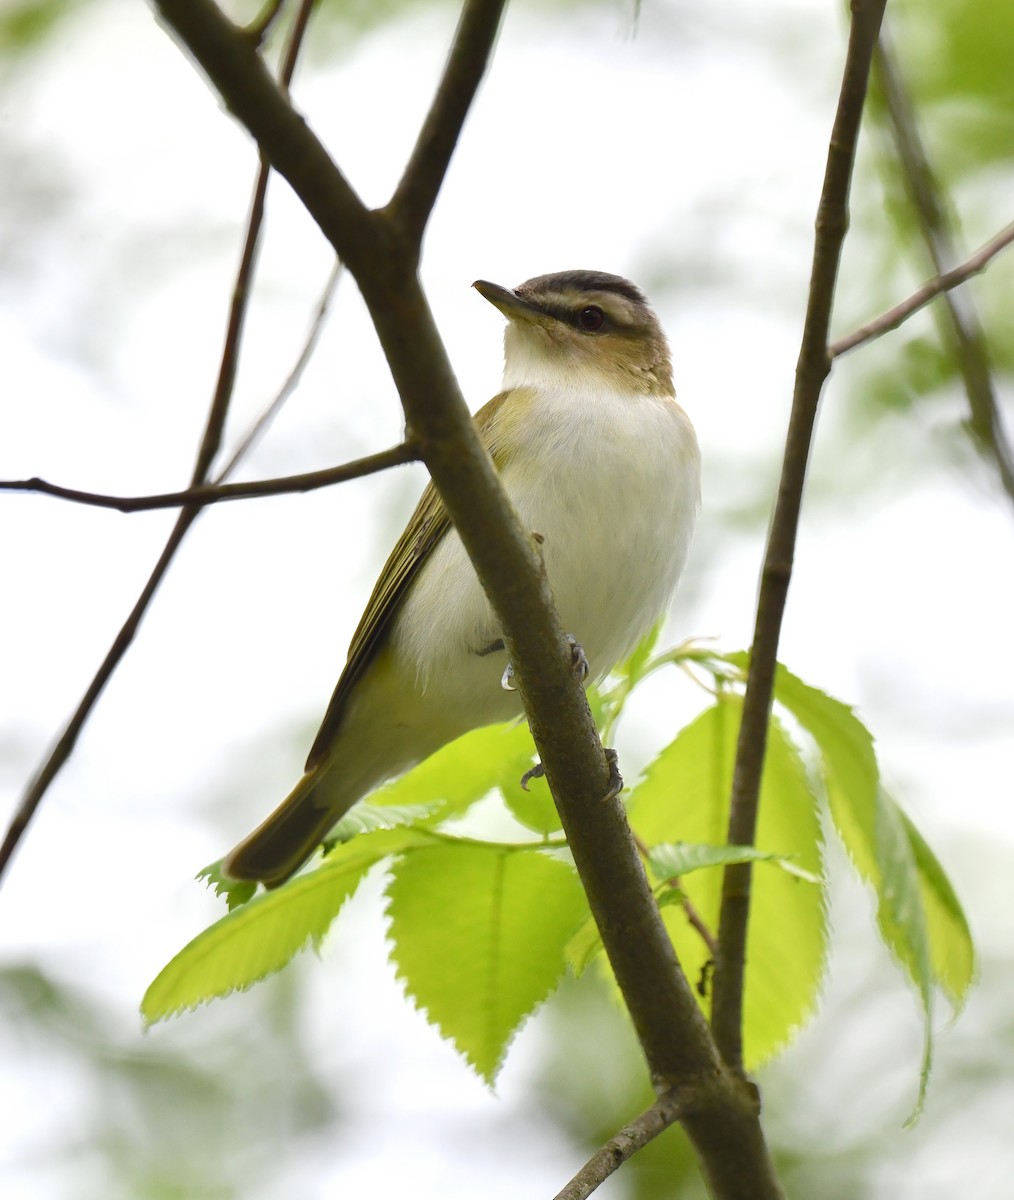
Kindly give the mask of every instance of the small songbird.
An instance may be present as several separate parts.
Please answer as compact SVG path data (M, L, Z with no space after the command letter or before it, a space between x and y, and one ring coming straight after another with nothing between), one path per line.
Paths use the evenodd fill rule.
M685 565L700 503L699 451L693 426L675 399L668 345L658 320L638 287L613 274L576 270L536 277L512 290L480 280L473 286L507 318L503 389L476 414L474 423L524 527L536 534L562 625L582 647L590 668L588 682L600 679L630 652L668 606ZM306 763L305 774L283 803L224 859L227 876L277 887L302 865L339 819L364 795L469 730L520 715L520 699L509 687L508 665L498 621L436 491L430 482L382 571L353 638L345 666Z

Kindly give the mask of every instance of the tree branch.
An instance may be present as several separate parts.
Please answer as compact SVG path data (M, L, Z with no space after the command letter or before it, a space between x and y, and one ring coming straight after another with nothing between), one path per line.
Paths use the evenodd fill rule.
M891 133L901 165L905 187L916 213L922 238L936 274L942 277L958 259L954 223L947 210L941 190L927 156L900 69L886 38L882 36L875 60L878 78L886 99ZM994 463L1009 499L1014 503L1014 453L1008 440L994 387L985 336L970 296L959 304L959 297L946 291L943 310L943 335L952 345L968 398L971 416L969 424L973 439Z
M791 572L807 463L819 398L830 367L828 332L841 250L848 223L848 199L856 147L872 57L887 0L851 0L852 23L839 101L831 137L818 213L808 301L778 493L762 571L754 635L733 778L728 835L729 844L748 845L754 841L779 636ZM724 1061L733 1069L742 1070L742 1023L744 972L750 901L751 865L737 864L725 868L713 988L712 1029Z
M829 353L833 360L899 327L910 317L939 296L959 286L985 270L994 257L1014 242L1014 221L986 243L963 263L929 280L907 298L864 325L830 344Z
M340 259L336 259L322 294L301 351L278 392L246 433L224 467L219 471L214 481L217 485L223 483L264 433L297 387L318 343L333 298L342 274L343 266Z
M506 0L466 0L441 81L408 163L388 208L391 221L402 230L411 243L418 245L443 181L465 119L492 52Z
M145 586L62 733L27 788L7 828L0 850L0 875L1 879L47 790L72 753L79 736L101 694L131 644L150 603L185 536L201 509L187 506L180 513L169 538ZM244 245L234 286L217 381L191 478L192 487L204 483L218 450L234 385L238 352L247 310L250 280L253 274L262 224L269 169L262 159L253 194ZM312 0L302 0L291 35L282 70L283 87L290 82L312 7Z
M571 656L541 566L503 491L495 469L477 437L415 273L418 250L384 211L366 213L309 129L297 118L235 30L208 0L154 0L164 19L173 27L273 165L287 179L357 281L394 377L412 435L500 620L526 712L582 882L657 1088L665 1092L678 1085L688 1099L684 1124L715 1196L740 1200L780 1196L760 1129L756 1094L744 1081L723 1069L690 986L680 970L639 859L619 800L603 801L609 786L609 769L583 692L573 678Z
M246 32L255 42L257 46L262 45L275 22L281 14L287 0L267 0L264 8L255 20L246 27Z
M369 264L375 266L384 258L377 240L389 232L386 225L375 220L273 78L243 29L229 21L212 0L151 0L167 28L191 55L238 121L253 136L275 170L286 178L358 282Z
M47 495L85 505L130 513L188 506L198 510L220 502L307 492L369 475L389 468L418 460L418 451L409 443L400 443L392 448L331 468L278 478L229 484L203 484L180 491L133 497L128 497L89 492L53 484L38 478L0 482L0 491L20 491Z
M679 1120L684 1114L684 1106L678 1094L671 1092L664 1094L648 1109L620 1130L600 1149L556 1196L553 1200L585 1200L630 1157Z

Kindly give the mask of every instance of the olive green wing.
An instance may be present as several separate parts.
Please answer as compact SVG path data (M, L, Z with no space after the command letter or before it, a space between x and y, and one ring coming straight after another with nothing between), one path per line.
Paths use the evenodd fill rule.
M332 697L306 762L306 771L312 770L324 760L339 729L345 704L354 687L385 642L393 620L413 581L433 550L450 528L451 522L441 499L431 481L426 487L416 508L381 572L350 645L347 662ZM499 468L503 466L504 456L498 444L496 415L508 393L503 392L494 397L473 418L480 436Z

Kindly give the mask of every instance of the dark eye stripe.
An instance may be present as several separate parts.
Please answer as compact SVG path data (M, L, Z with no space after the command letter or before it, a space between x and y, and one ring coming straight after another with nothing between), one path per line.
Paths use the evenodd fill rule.
M582 325L581 318L582 314L592 309L602 314L603 321L597 328L597 332L606 328L623 329L612 316L604 311L600 305L593 305L583 304L578 308L560 303L548 303L537 301L538 306L548 315L563 323L587 332L586 327Z

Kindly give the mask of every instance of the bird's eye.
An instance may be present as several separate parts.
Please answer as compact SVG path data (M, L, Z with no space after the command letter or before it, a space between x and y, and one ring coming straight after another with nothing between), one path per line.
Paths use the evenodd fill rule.
M577 315L577 324L580 329L586 332L596 332L602 329L606 319L603 310L596 306L588 306L580 311Z

